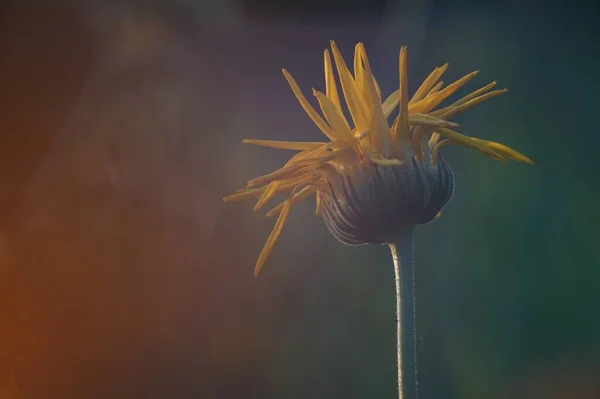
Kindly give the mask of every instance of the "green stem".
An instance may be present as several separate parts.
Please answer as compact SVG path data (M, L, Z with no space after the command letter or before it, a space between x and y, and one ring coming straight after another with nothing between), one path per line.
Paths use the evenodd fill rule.
M416 354L417 333L416 328L416 302L413 233L414 228L405 231L393 242L388 244L391 250L395 273L397 320L397 355L398 377L398 390L400 399L418 399L417 363Z

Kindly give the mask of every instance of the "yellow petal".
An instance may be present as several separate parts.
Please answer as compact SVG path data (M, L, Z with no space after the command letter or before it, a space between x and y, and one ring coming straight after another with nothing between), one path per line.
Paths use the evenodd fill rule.
M301 150L299 151L315 149L323 145L328 144L324 142L302 142L280 141L266 140L244 139L242 143L265 147L272 148L292 150Z
M326 153L330 145L336 144L336 142L331 142L331 143L312 150L308 150L300 152L289 159L284 166L270 173L253 179L247 182L247 187L254 187L268 182L272 180L280 180L292 178L298 175L298 171L302 172L301 168L306 168L306 165L299 165L298 162L311 157L317 157L322 154Z
M449 141L451 140L445 139L441 141L433 146L433 148L431 152L431 156L432 162L435 164L437 162L437 158L439 150L441 147L451 142Z
M386 118L388 118L393 111L398 105L400 96L400 90L398 89L388 96L382 105L383 112Z
M369 73L364 73L367 71L363 60L366 55L366 51L363 43L358 43L355 47L354 60L354 69L355 79L357 86L363 95L367 98L367 94L366 90L369 78ZM382 101L381 94L381 90L375 78L372 74L370 78L373 82L379 103L380 105Z
M460 106L460 105L465 103L479 96L488 91L495 86L497 82L493 81L487 85L465 96L453 104L451 105L454 107Z
M421 139L423 132L423 127L421 126L415 126L412 131L411 137L410 138L410 142L413 149L414 154L416 155L417 160L421 160L423 157L424 153L422 148Z
M433 116L446 119L466 110L471 107L500 94L507 92L507 89L498 90L481 95L480 94L495 86L496 82L492 82L484 87L483 87L464 97L460 100L450 106L434 111L429 114ZM430 148L434 147L439 139L439 133L433 133L429 141L429 146Z
M271 199L277 194L284 191L296 189L295 188L299 185L303 184L313 178L310 176L300 176L294 178L274 181L269 183L267 186L263 187L263 192L253 210L257 211L261 208Z
M262 194L264 190L259 188L258 189L254 189L243 191L238 192L224 197L221 199L226 203L241 200L243 199L255 197Z
M324 152L320 150L308 153L309 156L299 157L293 162L290 160L285 166L270 173L253 179L247 182L247 187L251 188L259 185L268 183L272 181L292 178L310 172L324 163L332 160L352 151L352 148L343 148L336 151L325 152L325 155L319 155ZM296 155L305 155L303 152Z
M480 139L471 136L471 139L486 146L490 148L496 152L504 156L517 161L534 165L534 163L532 160L523 154L514 150L507 146L499 143Z
M311 195L317 192L321 187L318 181L312 181L299 186L295 188L286 201L279 204L270 210L264 215L267 217L272 217L280 213L283 209L286 203L293 205L307 198Z
M327 154L320 156L310 157L302 160L297 163L300 165L317 164L319 165L332 160L341 156L351 151L352 151L351 147L339 150L328 152Z
M287 201L292 205L293 205L306 199L317 192L318 186L314 183L307 186L299 187L301 188L291 195ZM280 208L284 204L280 204L274 208L269 211L265 216L269 217L273 216L278 213Z
M496 90L479 96L471 99L456 106L452 105L448 107L432 112L431 115L437 116L446 119L453 116L458 113L463 112L468 109L482 102L492 98L496 96L507 92L507 89L500 90Z
M409 108L412 113L428 113L434 108L464 85L478 74L478 71L474 71L446 87L438 92L423 99L413 104Z
M363 95L356 84L345 63L345 62L338 49L335 42L331 41L331 45L335 62L346 102L356 128L360 131L367 130L368 128L368 110L365 103Z
M380 153L374 151L370 148L365 148L364 154L372 163L384 166L401 165L404 163L400 160L395 158L386 158Z
M506 161L506 159L487 146L476 141L467 136L446 128L440 128L436 130L437 132L451 140L456 143L471 148L488 155L497 160Z
M382 95L380 87L377 81L374 76L372 76L373 82L376 89L379 104L383 103L382 102Z
M409 124L412 125L433 126L436 127L455 127L459 126L458 124L435 117L428 114L411 114L409 117Z
M223 197L223 202L231 202L244 199L256 197L260 197L269 187L269 185L266 185L258 188L248 189L240 189L236 190L236 193ZM292 189L302 182L306 178L301 176L302 177L296 177L285 179L279 180L278 183L280 183L275 191L277 193L278 193Z
M431 95L438 92L441 88L442 87L444 82L443 81L439 81L427 94L427 96Z
M340 137L341 140L347 140L350 144L354 144L354 139L349 125L341 110L325 95L323 93L313 89L313 93L320 105L322 111L327 121L336 133L336 136Z
M320 215L321 211L321 199L320 195L316 194L318 195L315 196L316 200L315 215L318 216Z
M446 71L449 64L447 63L441 67L435 68L432 72L423 82L419 88L415 93L412 99L410 100L409 105L411 105L417 102L425 97L431 89L436 83L444 72Z
M288 216L291 208L291 205L289 201L286 201L274 227L268 238L266 243L261 252L256 263L254 271L254 277L257 277L264 263L268 257L274 245L280 234Z
M361 43L360 45L361 51L360 51L365 69L366 77L366 86L364 91L370 106L371 123L372 139L372 144L376 150L382 151L387 154L391 154L391 141L392 139L389 125L382 109L380 100L377 94L372 72L366 51Z
M434 148L438 142L438 141L440 137L439 133L435 132L434 132L430 138L429 142L428 143L429 148Z
M330 142L315 148L302 151L296 154L289 159L284 166L285 167L292 165L303 159L310 157L315 156L326 153L330 147L334 142Z
M333 70L330 54L327 48L324 53L324 66L325 72L326 94L327 96L340 111L342 110L337 87Z
M473 106L499 95L508 92L508 89L499 89L501 90L496 90L471 99L463 103L456 107L461 112L472 107Z
M383 166L392 166L401 165L404 163L403 162L397 159L391 158L393 159L388 159L381 157L370 157L370 160L374 163Z
M364 71L362 63L362 54L363 48L360 43L357 43L355 47L354 58L354 74L356 83L359 89L363 93L365 93L365 88L366 84Z
M261 196L258 201L255 205L253 209L253 211L257 211L276 194L276 191L280 183L279 181L275 181L270 183L269 184L264 192Z
M310 105L297 84L293 78L288 72L287 70L283 69L283 73L294 93L300 103L302 107L312 120L319 128L330 140L334 140L336 138L334 133L324 120L320 117L314 108Z
M276 180L281 180L285 178L289 178L298 176L300 174L310 171L312 167L316 167L319 165L303 164L298 163L296 164L288 165L268 174L255 178L247 182L248 188L252 187L270 182Z
M289 201L287 199L279 204L268 211L265 215L267 217L272 217L276 215L280 214L283 208Z
M408 96L407 63L407 52L406 47L402 47L399 56L399 75L400 85L399 108L398 123L395 125L396 127L392 133L397 140L408 140L409 128L409 119Z

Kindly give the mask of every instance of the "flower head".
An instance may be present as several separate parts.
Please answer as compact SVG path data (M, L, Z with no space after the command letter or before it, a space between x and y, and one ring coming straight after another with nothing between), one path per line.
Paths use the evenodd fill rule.
M321 215L331 233L343 243L352 245L389 243L401 229L428 222L435 218L451 196L453 189L453 173L438 153L441 146L451 143L474 149L499 161L514 160L533 164L526 156L501 144L461 134L454 130L458 125L447 119L503 92L506 89L490 91L497 82L492 82L448 106L436 109L442 102L473 78L478 72L473 72L445 87L440 79L449 64L435 68L409 100L408 96L406 47L401 48L399 59L399 88L382 101L382 93L373 75L363 43L356 44L352 75L333 40L330 45L349 119L343 109L329 50L324 52L325 93L312 89L322 112L322 116L312 107L290 74L284 68L283 73L304 110L329 141L323 142L298 142L255 140L243 140L249 144L298 151L284 166L266 175L250 180L246 188L224 198L225 202L248 198L259 198L253 210L259 210L277 194L287 193L287 199L269 211L266 215L279 217L256 263L255 276L259 272L279 235L293 205L311 196L316 195L316 214ZM389 119L396 108L399 112L390 125Z

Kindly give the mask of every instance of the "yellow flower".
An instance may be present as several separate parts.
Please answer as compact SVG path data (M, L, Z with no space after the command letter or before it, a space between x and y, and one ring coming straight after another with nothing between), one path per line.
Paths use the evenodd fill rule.
M460 134L454 130L458 125L447 119L503 92L507 89L490 91L497 82L492 82L448 106L437 109L438 105L478 74L473 72L445 87L440 79L449 64L435 68L409 100L407 86L407 54L405 46L401 49L399 57L399 88L382 101L382 93L373 75L363 43L355 46L353 75L349 70L333 40L331 46L335 66L350 119L346 118L337 86L329 50L324 52L325 93L312 89L322 112L323 117L311 106L290 74L284 68L283 73L304 110L327 138L328 142L297 142L254 140L243 140L248 144L298 151L282 168L249 181L246 188L224 198L226 202L248 198L259 198L253 210L259 210L277 194L286 193L288 198L266 214L279 217L257 261L254 274L258 274L280 233L292 206L313 195L317 196L316 214L322 216L331 233L339 240L349 245L389 243L397 230L428 222L436 217L451 196L453 188L453 178L451 170L438 153L441 146L451 143L471 148L500 161L511 159L522 162L533 163L528 157L502 144ZM388 120L392 113L400 108L390 127Z

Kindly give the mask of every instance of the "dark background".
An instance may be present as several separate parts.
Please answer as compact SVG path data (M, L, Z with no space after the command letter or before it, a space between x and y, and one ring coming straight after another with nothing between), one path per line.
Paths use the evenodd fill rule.
M285 152L241 146L242 137L316 141L320 136L291 93L279 70L286 66L305 90L323 87L322 52L334 38L347 58L357 41L364 41L384 93L397 86L397 54L401 45L409 45L409 82L413 90L434 67L450 61L446 82L476 69L482 72L469 87L476 88L494 80L511 91L457 118L464 133L504 143L534 158L536 165L502 164L460 147L443 149L456 174L456 192L442 218L417 230L416 242L422 398L439 399L499 398L596 399L600 397L600 296L598 114L600 43L598 9L592 2L568 2L378 1L29 1L1 3L0 108L0 399L191 398L221 399L238 398L395 398L395 320L393 272L388 250L382 247L345 248L330 236L309 203L297 206L259 279L252 279L253 264L274 222L252 212L250 203L223 205L220 199L252 178L278 167L287 158Z

